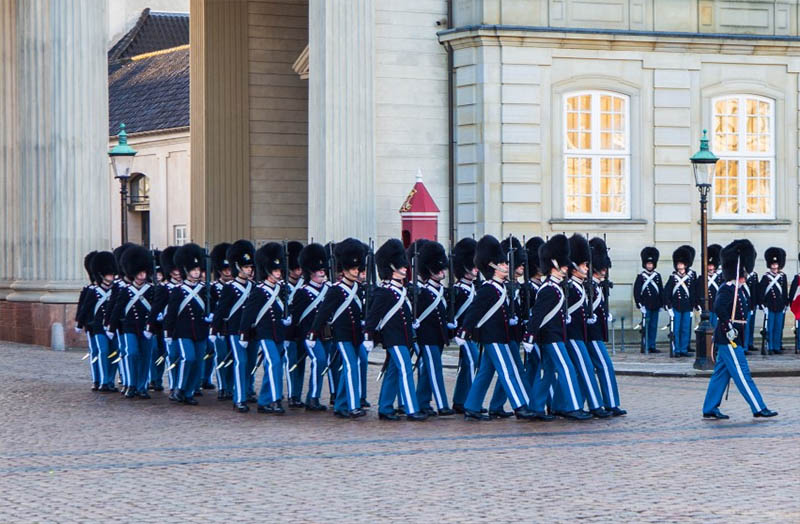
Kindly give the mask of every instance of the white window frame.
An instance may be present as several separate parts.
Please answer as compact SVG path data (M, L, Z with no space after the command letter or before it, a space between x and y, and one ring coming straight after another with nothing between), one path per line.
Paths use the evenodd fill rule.
M562 96L562 144L563 193L562 210L564 218L613 219L631 219L630 185L631 153L630 119L631 107L631 97L624 93L605 90L582 90L566 92ZM586 213L568 212L569 189L568 178L568 159L573 157L588 157L592 159L592 212ZM599 211L600 205L600 162L601 158L623 158L624 210L620 213L603 213ZM599 97L607 95L623 99L623 111L625 150L605 150L600 148L600 110ZM569 98L582 96L590 94L592 98L591 125L591 149L569 149L567 120Z
M775 170L777 160L776 145L775 121L776 117L775 110L776 101L771 98L753 94L737 93L718 96L711 99L711 149L720 160L737 160L739 170L737 180L739 213L716 213L716 195L712 180L711 199L711 219L733 220L774 219L776 215L776 191ZM742 148L746 146L746 102L750 99L768 103L770 108L770 151L765 153L744 151ZM739 102L738 142L740 146L739 151L732 153L714 151L716 108L717 101L736 98ZM747 179L746 172L748 160L770 160L770 169L769 176L770 183L769 204L770 212L765 214L747 213Z
M183 245L187 243L187 226L183 224L177 224L173 226L173 232L174 244L177 246Z

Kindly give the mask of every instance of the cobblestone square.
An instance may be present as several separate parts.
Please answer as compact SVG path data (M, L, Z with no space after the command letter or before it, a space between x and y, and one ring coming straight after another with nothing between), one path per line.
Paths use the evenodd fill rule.
M584 423L499 421L469 424L457 416L420 423L378 421L375 406L367 417L352 422L294 409L281 417L235 413L228 404L207 393L196 407L174 405L158 392L151 401L126 401L117 394L100 394L89 391L88 370L81 351L55 352L36 347L4 343L0 348L2 422L0 430L0 522L378 522L635 521L800 522L800 378L757 378L768 407L781 412L777 419L755 420L735 389L721 407L732 419L721 423L701 420L700 408L708 379L619 376L625 417ZM376 403L378 366L370 366L369 400ZM447 369L450 385L456 370Z

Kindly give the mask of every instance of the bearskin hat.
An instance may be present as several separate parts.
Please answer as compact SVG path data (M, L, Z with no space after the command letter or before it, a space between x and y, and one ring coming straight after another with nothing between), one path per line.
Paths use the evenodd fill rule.
M119 246L113 250L113 254L115 258L116 264L118 270L120 275L124 275L124 268L122 267L121 258L123 253L129 248L136 245L130 242L128 242Z
M542 272L549 273L551 268L570 267L570 255L568 238L562 234L556 234L539 247L539 260Z
M586 237L575 232L568 240L569 244L570 259L575 267L576 266L582 263L588 263L591 259L592 254L590 249L589 242Z
M688 270L692 263L693 263L694 255L693 249L689 249L690 246L683 245L679 247L674 251L672 255L673 263L674 268L677 269L677 265L679 262L684 264Z
M644 247L640 253L641 260L643 269L648 262L653 263L654 269L657 265L659 258L660 253L658 249L654 247Z
M162 269L162 273L167 277L177 268L174 261L175 254L179 246L169 246L162 251L160 256L160 260Z
M609 269L612 265L605 239L598 237L594 237L589 242L592 259L592 271L597 272Z
M512 271L518 267L523 266L527 263L527 252L517 238L513 236L509 236L501 242L501 246L509 263L511 259L510 254L510 250L513 250L513 255L515 268L512 269Z
M541 270L539 256L539 247L544 244L545 240L540 237L536 236L527 240L525 245L527 256L528 270L531 277L541 273Z
M93 275L93 273L91 268L91 264L92 258L99 252L95 251L91 251L85 255L83 263L88 276L91 283L96 281Z
M338 266L344 270L355 268L365 268L365 263L366 252L364 249L364 244L359 240L352 238L346 238L334 246L334 251Z
M175 267L179 269L184 277L191 270L195 268L205 268L205 251L198 245L193 243L189 243L181 246L176 249L173 259Z
M739 268L739 276L746 277L754 269L756 256L756 252L754 247L750 241L746 239L737 239L721 249L720 258L724 281L736 280L737 264Z
M462 239L455 244L453 251L453 270L456 278L462 278L475 267L474 259L477 242L472 238L468 237Z
M283 256L283 246L276 242L269 242L259 247L255 254L255 261L257 280L265 280L269 274L273 271L281 268L281 260Z
M439 242L429 241L422 245L418 254L419 260L419 274L422 279L426 279L430 278L432 274L436 274L448 267L448 258L444 248Z
M686 244L688 245L683 245L679 247L686 249L689 255L689 261L687 265L687 268L692 266L695 259L696 254L696 250L693 246Z
M93 277L93 281L100 282L105 275L116 275L118 270L116 260L113 253L109 251L96 252L96 253L92 258L90 267Z
M230 243L223 242L213 247L210 254L212 267L217 274L218 275L223 270L232 266L227 258L227 250L231 247Z
M379 277L383 280L390 279L394 270L403 267L409 268L409 261L401 241L395 237L386 241L375 253L375 259Z
M153 273L153 264L152 255L150 251L143 247L138 245L133 245L125 250L122 254L120 261L125 275L131 280L135 278L137 274L143 271L149 276Z
M302 243L295 241L289 241L287 244L287 250L288 266L290 270L295 270L300 268L299 259L299 255L303 248Z
M298 261L303 273L307 280L310 278L310 274L317 271L323 270L327 271L329 269L328 262L328 258L324 246L318 243L311 243L304 247L301 251L298 257Z
M489 279L493 277L496 265L507 261L506 256L499 241L493 235L485 235L476 243L475 264L479 271L485 278Z
M768 269L772 264L777 262L780 270L785 266L786 254L785 250L779 247L769 247L765 252L764 256L766 263Z
M249 240L241 239L234 242L226 251L226 258L234 269L234 273L238 273L242 266L255 265L255 249L253 245Z
M707 247L707 265L713 265L716 269L720 264L720 258L722 246L718 244L712 244Z

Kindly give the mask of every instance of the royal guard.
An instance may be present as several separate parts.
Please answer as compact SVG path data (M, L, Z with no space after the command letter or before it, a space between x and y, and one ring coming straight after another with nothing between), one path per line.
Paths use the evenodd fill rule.
M767 348L769 354L782 354L782 335L784 323L785 312L789 305L787 278L782 270L785 264L786 252L780 247L770 247L765 252L764 256L768 270L763 276L759 284L760 296L759 304L766 318L767 330Z
M800 272L793 277L791 287L789 291L788 298L789 306L795 318L794 324L795 340L794 345L796 353L800 352L800 333L797 332L800 327L800 301ZM800 254L798 254L798 258L800 261Z
M718 244L712 244L707 247L707 281L709 302L708 303L710 309L709 314L711 325L716 326L716 317L713 306L720 286L723 282L723 278L718 269L720 265L720 256L722 247ZM702 303L704 300L704 296L698 296L698 300Z
M538 292L542 285L544 276L541 269L541 264L539 258L539 248L546 242L540 237L536 236L527 240L525 247L527 254L527 264L528 280L525 284L529 304L526 314L526 326L530 318L531 312L534 306ZM525 357L523 374L531 392L534 378L539 368L541 360L541 350L537 343L533 343L533 351L524 353Z
M163 322L167 307L171 290L182 283L182 272L174 265L174 257L178 246L169 246L160 252L159 263L165 281L156 285L154 292L154 298L148 319L147 332L153 335L154 353L156 345L162 345L164 353L164 364L167 370L168 384L170 391L170 400L177 400L177 377L180 360L180 352L173 344L169 344L164 340L163 331ZM151 376L151 382L162 384L164 380L159 376Z
M457 242L453 249L453 258L452 265L454 276L457 280L455 284L454 320L457 333L463 326L464 315L474 300L476 291L474 283L477 278L478 272L474 262L476 243L474 239L467 237ZM464 414L464 403L477 373L479 357L479 349L477 343L473 340L468 340L463 344L459 344L459 364L453 396L453 410L457 413Z
M233 356L226 336L209 335L209 341L215 353L215 373L218 390L217 397L218 401L233 400ZM233 277L231 265L226 256L231 244L224 242L213 247L210 254L214 280L211 283L209 308L212 322L218 306L224 286L232 281Z
M161 263L161 251L153 249L152 254L155 265L155 276L153 283L155 287L154 294L154 303L148 318L148 329L153 336L152 343L152 352L149 371L148 384L149 389L155 391L163 391L163 377L166 366L167 352L163 336L162 326L159 322L154 331L151 322L152 316L158 302L160 290L164 287L167 279Z
M124 337L121 337L119 332L112 332L110 338L111 356L111 373L115 375L119 371L120 381L122 387L120 391L124 396L126 394L129 386L129 376L126 364L126 353ZM121 263L122 254L129 248L136 244L130 243L124 243L113 250L117 270L117 274L114 280L108 306L105 313L104 324L106 331L110 333L109 327L117 298L121 290L127 286L129 282Z
M305 348L297 343L299 337L295 334L297 318L293 316L294 323L286 329L283 352L284 373L286 380L286 392L290 407L302 407L304 403L301 402L303 381L305 370ZM287 306L291 312L294 298L297 292L306 282L299 260L299 256L303 249L303 245L296 241L291 241L286 244L289 273L284 281L288 286Z
M650 246L642 249L640 253L642 271L637 275L633 288L634 301L642 316L641 327L644 331L644 344L640 352L658 353L661 351L656 348L656 339L658 330L659 316L660 311L664 305L663 294L663 283L660 273L656 269L660 254L658 249Z
M84 267L89 278L89 283L82 288L79 297L76 308L75 323L75 331L80 334L86 331L89 348L88 356L90 365L90 371L92 382L92 391L98 391L100 387L100 379L98 351L93 344L85 324L81 319L81 312L83 308L83 304L87 296L97 284L91 270L91 261L98 251L93 251L84 256Z
M672 256L673 260L674 271L667 280L664 291L664 301L672 323L673 345L672 355L676 357L688 356L692 327L692 310L699 305L697 289L697 281L695 272L690 269L694 259L694 250L686 246L681 246L674 251Z

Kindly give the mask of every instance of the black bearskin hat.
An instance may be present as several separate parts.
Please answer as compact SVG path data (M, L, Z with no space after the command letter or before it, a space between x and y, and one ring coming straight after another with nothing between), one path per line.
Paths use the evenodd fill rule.
M715 266L713 267L718 268L720 264L720 258L722 246L718 244L712 244L707 247L707 264Z
M673 265L677 270L677 264L680 262L686 266L687 270L693 262L694 256L694 252L692 248L690 251L690 246L683 245L679 247L674 251L672 257L673 261Z
M750 241L746 239L739 239L732 242L722 249L720 255L723 277L725 281L736 280L736 274L737 264L739 267L739 276L744 277L754 270L756 256L756 252L754 247Z
M654 247L644 247L641 252L640 255L642 263L642 267L644 268L647 262L653 263L654 269L657 265L659 258L660 253L658 249Z
M687 268L692 266L694 262L696 254L696 251L694 247L690 245L683 245L679 247L686 249L689 254L689 261L687 265Z
M493 235L484 235L477 243L475 257L475 265L481 273L487 279L491 279L494 275L495 268L493 266L507 261L506 256L499 241Z
M364 248L364 244L359 240L352 238L346 238L334 246L334 251L338 266L344 270L355 268L361 268L365 267L365 262L366 252Z
M472 238L468 237L462 239L455 244L453 252L453 269L456 278L462 278L475 267L474 260L475 253L477 242Z
M116 275L118 270L116 260L113 253L109 251L102 251L96 253L91 260L91 272L93 276L93 280L100 283L105 275Z
M322 270L328 271L328 258L324 246L318 243L311 243L302 249L298 257L299 264L302 269L306 279L310 278L310 273Z
M269 242L259 247L255 254L255 261L257 280L265 280L269 274L273 271L281 268L281 260L283 256L283 246L276 242Z
M124 269L121 262L122 254L129 248L136 245L130 242L126 242L113 250L113 254L115 258L117 268L120 275L124 275Z
M402 243L399 239L393 238L386 241L375 253L375 260L379 276L383 281L391 278L394 269L399 269L403 267L409 268L409 262L404 249Z
M196 268L205 268L205 251L198 245L193 243L189 243L178 247L174 254L173 260L175 266L180 270L182 275L185 277L189 270Z
M527 253L520 242L516 237L511 236L506 238L501 242L501 246L509 263L511 259L509 255L510 250L509 245L513 250L514 263L515 267L509 269L512 271L521 266L527 265Z
M169 246L162 251L160 256L160 260L163 273L165 277L169 278L170 274L177 268L174 261L175 254L179 246Z
M210 254L212 267L214 271L218 274L223 270L232 266L227 258L227 251L231 246L231 244L223 242L213 247Z
M300 268L299 259L299 255L303 248L303 246L300 242L294 241L289 241L287 244L287 252L288 264L289 270L295 270Z
M592 268L593 272L598 272L609 269L612 265L607 246L603 238L595 237L589 241L592 259Z
M152 274L153 264L152 255L150 251L143 247L138 245L134 245L123 251L120 262L125 275L131 280L135 278L137 274L143 271L149 276Z
M255 249L252 243L248 240L240 239L233 243L228 249L226 253L226 258L234 269L234 274L238 273L241 267L249 265L255 265Z
M569 238L569 245L570 259L574 267L582 263L587 263L590 261L592 253L591 254L589 243L585 236L575 233Z
M419 260L419 274L422 279L426 279L430 278L432 274L436 274L448 267L448 258L444 248L439 242L430 241L425 243L421 246L418 254Z
M544 240L540 237L536 236L527 240L526 245L528 269L530 275L534 276L541 273L539 255L539 247L544 244Z
M556 234L539 247L539 261L541 265L541 270L545 273L549 273L550 269L554 268L567 267L571 266L570 259L569 242L567 237L562 234Z
M94 277L91 267L92 260L94 256L99 252L96 251L92 251L85 255L83 262L84 267L91 282L95 282L96 280Z
M777 262L780 270L785 266L786 254L785 250L779 247L769 247L765 252L764 257L766 261L767 268L769 268L772 264Z

